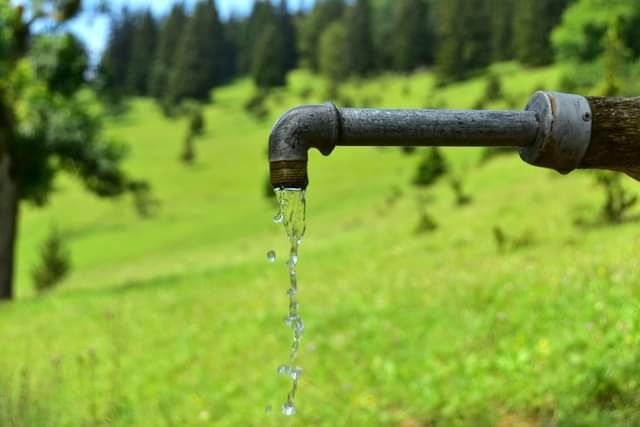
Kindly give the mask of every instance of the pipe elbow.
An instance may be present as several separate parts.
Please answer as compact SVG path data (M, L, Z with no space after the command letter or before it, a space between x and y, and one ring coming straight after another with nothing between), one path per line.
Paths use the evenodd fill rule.
M306 188L308 184L307 164L309 148L316 148L324 155L329 155L338 143L340 131L340 118L338 109L331 102L324 105L314 105L297 107L288 111L279 118L272 129L269 140L269 157L271 176L271 181L273 188Z

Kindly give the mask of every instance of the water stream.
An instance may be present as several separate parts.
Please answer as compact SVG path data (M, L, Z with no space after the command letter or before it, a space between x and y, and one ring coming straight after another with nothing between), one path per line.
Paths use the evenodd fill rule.
M292 384L286 400L282 407L282 413L287 416L293 416L296 411L295 400L299 378L302 374L302 368L295 365L304 329L304 323L299 311L298 294L298 281L296 269L298 261L298 250L304 236L306 225L305 221L306 203L304 190L296 189L278 189L276 193L279 208L279 212L274 219L274 222L283 224L291 246L287 263L289 274L289 286L287 293L289 300L288 313L284 320L285 324L292 330L292 341L288 363L280 365L277 369L277 373L291 378ZM267 256L271 263L275 261L277 255L271 250Z

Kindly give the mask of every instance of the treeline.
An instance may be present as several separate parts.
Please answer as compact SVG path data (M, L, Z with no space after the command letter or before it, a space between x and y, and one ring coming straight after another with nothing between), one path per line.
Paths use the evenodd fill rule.
M575 3L589 3L587 10L600 0L317 0L309 11L290 12L286 0L275 2L256 0L249 16L221 21L214 0L201 0L190 12L182 5L175 5L168 16L157 21L150 12L131 12L125 9L113 19L110 39L98 69L98 79L104 94L116 97L130 95L152 96L170 105L185 99L207 100L213 88L237 76L251 75L259 87L284 86L287 72L300 65L325 75L336 84L349 76L365 76L389 70L407 72L423 67L435 68L441 82L463 79L497 61L515 60L532 67L554 62L553 29L560 24L565 9ZM602 38L603 34L587 33L589 37Z

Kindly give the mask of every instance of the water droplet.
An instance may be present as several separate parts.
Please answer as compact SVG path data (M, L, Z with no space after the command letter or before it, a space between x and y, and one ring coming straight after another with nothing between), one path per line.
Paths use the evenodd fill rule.
M293 288L289 288L287 291L287 295L291 297L293 297L297 295L297 290Z
M297 265L298 261L298 257L297 254L293 254L295 255L291 255L290 260L290 265L294 265L293 266Z
M292 416L296 413L296 409L294 405L292 403L286 402L282 407L282 413L286 416Z
M270 263L274 263L276 261L277 257L277 255L275 251L273 250L271 250L267 252L267 259Z
M267 405L265 408L265 412L266 414L270 414L272 411L272 407L271 405Z
M291 371L292 368L288 365L280 365L277 369L277 373L280 375L289 375Z
M275 216L274 216L273 220L275 224L278 224L282 223L284 217L283 217L282 213L279 213Z

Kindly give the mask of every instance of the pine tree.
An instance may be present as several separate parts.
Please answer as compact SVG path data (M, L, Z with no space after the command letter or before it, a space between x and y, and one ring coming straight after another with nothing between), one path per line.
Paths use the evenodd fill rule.
M149 93L149 83L155 52L157 37L157 28L155 20L150 11L147 11L142 14L138 15L135 20L135 28L133 36L130 60L128 64L127 83L128 93L133 95L144 96Z
M491 43L492 59L495 61L503 61L513 59L514 52L513 45L513 28L515 0L491 0Z
M364 76L370 73L375 66L375 54L374 50L371 26L372 15L369 0L357 0L349 12L347 23L349 43L349 57L350 68L352 73L360 76Z
M439 46L436 59L440 79L444 81L460 79L466 77L470 72L487 66L491 60L491 36L488 24L490 12L486 0L451 0L440 4L439 13Z
M280 3L278 13L280 22L280 26L279 30L283 33L284 41L284 50L286 59L285 62L285 70L288 71L292 70L297 66L299 55L297 45L297 32L292 20L292 17L288 9L287 0L281 0Z
M131 49L135 27L133 17L125 7L119 17L112 18L107 46L100 61L97 72L100 93L111 101L117 101L123 97L127 91L127 76L129 64L131 56Z
M243 23L241 33L242 33L238 57L238 69L243 73L252 73L254 66L255 58L258 53L256 46L262 41L264 31L271 25L275 25L277 21L277 14L271 2L255 1L252 11L248 19Z
M514 19L514 38L516 58L523 64L534 66L550 64L554 58L554 54L551 43L551 32L560 23L563 12L572 0L517 0Z
M343 23L337 21L330 25L323 34L320 40L319 51L320 67L321 73L329 80L329 97L334 98L337 96L337 91L340 84L349 74L349 64L344 59L348 57L349 47L348 32Z
M302 55L309 67L316 72L320 70L320 39L327 28L334 22L342 18L346 9L345 0L317 0L306 21L301 27L302 30L300 34Z
M427 4L425 0L399 0L394 18L393 32L391 35L392 55L393 65L395 69L403 71L410 71L419 66L431 64L433 62L434 50L434 38L432 33Z
M221 61L224 57L224 35L215 5L212 0L203 0L196 5L193 15L189 19L179 46L175 71L171 76L169 88L169 98L173 103L184 99L205 100L209 99L211 89L217 84L221 83L224 78L224 67Z
M286 65L287 59L285 49L285 45L286 41L283 34L275 24L271 24L263 31L259 42L256 46L254 62L252 72L256 85L261 88L268 88L286 85Z
M170 77L177 55L178 47L187 19L183 4L177 4L172 9L170 14L161 27L159 32L158 43L150 79L149 89L151 96L160 100L165 98L167 93Z

